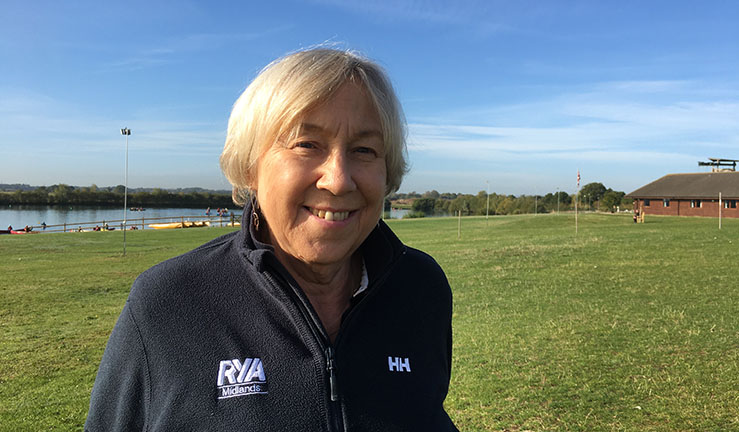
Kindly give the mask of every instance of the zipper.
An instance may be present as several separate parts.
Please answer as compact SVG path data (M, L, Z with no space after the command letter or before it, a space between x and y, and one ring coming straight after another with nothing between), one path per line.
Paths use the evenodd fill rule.
M340 395L336 373L335 354L334 349L322 324L307 302L308 300L301 295L296 286L288 282L291 278L284 275L280 266L272 266L275 270L274 276L268 272L263 273L274 284L278 286L289 286L297 300L297 304L308 324L319 347L324 350L326 365L329 381L329 422L328 426L330 430L344 431L345 427L343 418L344 412L343 407L340 402ZM356 310L370 297L374 294L374 287L383 283L399 261L401 257L405 255L407 250L404 246L399 254L388 265L380 278L375 280L367 289L368 291L363 299L350 310L340 328L333 345L338 345L342 334L342 329L347 327L350 320L356 314ZM281 278L283 283L278 283L277 277Z
M326 349L326 368L329 375L329 389L330 397L329 408L332 415L333 425L337 431L345 431L343 415L344 415L343 408L339 399L339 394L338 385L335 372L336 369L334 357L334 348L329 344Z
M278 287L286 285L290 287L294 296L297 298L297 305L305 319L312 334L314 339L325 354L326 367L325 369L328 374L329 382L329 403L327 407L329 416L329 420L328 427L329 431L344 431L343 408L340 403L340 397L336 372L334 350L329 341L328 336L318 318L311 310L311 306L306 304L307 300L303 298L294 285L288 282L289 279L284 275L278 267L275 267L275 274L264 273L265 277ZM283 283L279 283L278 278L282 279Z
M337 382L335 374L334 351L332 347L328 346L326 350L326 356L327 370L329 374L330 400L333 402L337 402L339 398Z

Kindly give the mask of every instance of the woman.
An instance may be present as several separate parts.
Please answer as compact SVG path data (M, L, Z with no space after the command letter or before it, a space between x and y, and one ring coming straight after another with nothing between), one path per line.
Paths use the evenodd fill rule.
M220 166L234 187L234 201L245 206L241 230L208 243L191 252L153 267L138 278L108 343L93 390L86 430L445 431L456 430L443 408L451 370L451 291L443 272L430 256L403 245L380 219L385 196L398 188L406 167L402 111L385 73L375 64L352 53L328 49L314 49L289 55L267 66L237 100L232 112Z

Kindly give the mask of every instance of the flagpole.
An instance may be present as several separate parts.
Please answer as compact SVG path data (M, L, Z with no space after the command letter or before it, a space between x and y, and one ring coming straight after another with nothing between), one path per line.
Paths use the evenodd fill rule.
M579 196L580 176L579 170L578 168L577 177L577 189L575 206L575 210L576 230L576 236L578 233L578 210Z

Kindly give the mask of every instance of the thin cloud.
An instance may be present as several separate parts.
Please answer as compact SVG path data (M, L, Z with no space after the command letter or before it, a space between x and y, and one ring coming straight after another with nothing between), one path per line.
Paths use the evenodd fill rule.
M627 163L646 158L674 159L682 161L695 158L694 149L699 146L724 153L733 151L739 143L739 100L682 100L681 91L691 95L685 99L696 99L695 83L684 81L630 81L595 84L581 93L558 96L552 99L525 104L499 105L477 110L466 110L460 116L449 112L444 123L429 119L409 123L409 148L414 152L455 160L490 161L511 160L526 155L528 160L546 161L553 158L559 159L612 161ZM464 124L460 119L468 119Z
M281 25L260 32L242 33L198 33L170 39L161 43L161 45L140 50L132 56L103 64L100 71L104 72L112 70L138 70L170 64L181 61L177 56L201 51L217 49L227 46L238 45L269 37L275 34L284 32L290 29L291 25Z
M633 81L617 81L601 84L600 88L621 91L645 93L659 93L667 91L671 92L684 90L692 86L691 81L681 80L647 80Z
M134 131L131 148L138 148L146 152L177 150L190 155L202 155L220 151L225 135L222 124L218 122L179 120L149 120L150 116L136 117L123 121L100 117L92 114L82 112L72 105L41 94L17 91L0 91L0 128L3 138L0 142L0 148L6 153L14 148L32 148L38 152L77 153L105 153L119 146L121 141L117 131L126 123Z

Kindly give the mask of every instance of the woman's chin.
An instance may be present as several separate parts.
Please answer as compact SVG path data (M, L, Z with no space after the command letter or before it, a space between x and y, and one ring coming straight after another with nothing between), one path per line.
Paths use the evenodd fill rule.
M340 264L349 260L353 251L351 248L344 246L326 246L328 247L314 249L313 253L307 254L302 257L302 261L310 265L325 265Z

